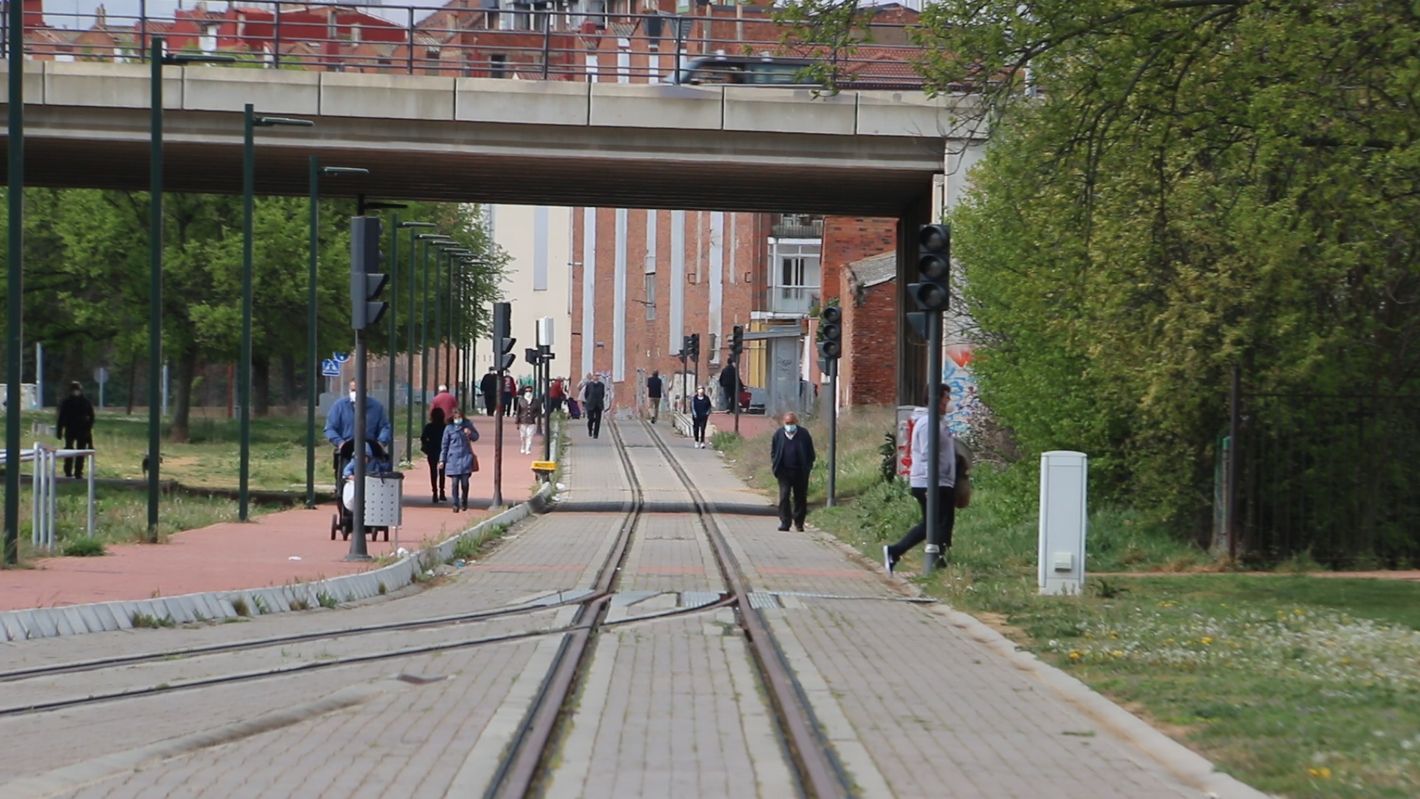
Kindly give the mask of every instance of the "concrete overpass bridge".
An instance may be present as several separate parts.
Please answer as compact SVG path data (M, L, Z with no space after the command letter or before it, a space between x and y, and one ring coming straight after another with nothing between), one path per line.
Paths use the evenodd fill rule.
M305 195L310 154L324 163L368 167L370 176L324 183L322 192L424 200L731 211L783 211L900 218L899 277L915 259L915 227L931 216L934 177L943 173L949 147L970 144L958 134L961 98L931 98L913 91L847 91L827 97L806 89L749 86L696 86L555 81L178 66L165 68L165 186L172 191L227 193L240 190L243 104L252 103L259 113L312 119L314 128L262 128L256 135L256 189L261 194ZM150 71L142 64L29 61L25 78L26 182L30 185L147 191ZM899 324L899 352L904 365L921 361ZM915 392L921 376L906 374L898 387L903 397Z
M954 100L908 91L848 91L828 97L806 89L515 80L188 66L165 68L165 157L168 188L175 191L230 192L239 187L243 104L252 103L258 112L314 119L316 128L267 128L257 132L257 191L267 194L305 194L307 157L372 169L368 179L332 182L329 190L412 199L620 207L811 212L895 217L927 191L943 167L946 142L957 121ZM149 74L144 64L31 62L26 73L26 179L33 185L144 190L147 186Z

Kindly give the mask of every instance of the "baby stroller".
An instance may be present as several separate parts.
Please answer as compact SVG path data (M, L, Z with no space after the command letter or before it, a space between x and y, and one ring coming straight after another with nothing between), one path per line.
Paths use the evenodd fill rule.
M335 452L333 459L338 511L332 518L330 536L333 541L339 533L343 540L348 540L353 530L354 483L352 466L353 452L353 441L348 441ZM367 465L367 475L389 471L387 455L382 444L372 440L367 442L366 450L371 460ZM378 540L379 533L383 533L383 540L389 541L389 526L366 526L365 531L373 542Z

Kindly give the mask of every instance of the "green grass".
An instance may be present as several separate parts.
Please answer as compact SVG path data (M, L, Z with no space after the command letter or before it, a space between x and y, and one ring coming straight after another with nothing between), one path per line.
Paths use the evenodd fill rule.
M188 442L178 444L168 440L169 424L163 425L161 476L166 480L175 480L191 486L231 488L237 487L239 467L239 432L237 420L198 418L190 420ZM249 474L251 488L265 490L303 490L305 485L306 430L304 416L297 418L270 417L252 420ZM148 450L147 416L127 416L110 410L98 414L94 432L98 478L143 479L142 461ZM324 417L317 417L316 480L319 485L331 483L330 449L322 434ZM55 424L53 410L42 414L24 413L21 424L26 430ZM46 435L26 435L26 446L34 440L62 446L62 440Z
M144 489L101 486L96 487L95 531L94 540L99 546L146 541L147 535L147 495ZM159 540L164 541L173 533L237 519L237 502L223 498L194 497L181 494L162 494L159 507ZM60 483L57 489L55 531L58 550L69 556L69 546L87 541L87 486L81 482ZM20 503L22 511L19 535L22 558L27 559L48 554L33 549L30 544L32 523L30 514L31 492L27 487L21 491ZM276 508L263 503L252 503L253 517Z
M1040 597L1036 589L1035 464L1008 469L977 468L973 506L958 513L950 566L927 580L915 578L924 590L1003 628L1015 641L1162 727L1234 775L1264 791L1290 797L1415 797L1420 791L1420 609L1420 583L1309 577L1300 563L1274 573L1227 573L1209 554L1167 535L1159 522L1140 510L1103 507L1091 512L1087 559L1090 571L1132 573L1090 578L1081 597ZM883 542L895 539L919 517L916 504L901 487L880 482L877 447L892 422L891 410L876 409L846 417L840 427L839 507L816 509L809 519L878 560ZM716 442L750 482L769 489L765 438ZM810 498L822 500L823 475L815 472ZM903 564L913 571L921 567L920 549ZM824 440L819 425L808 423L818 442Z
M63 554L68 557L86 557L101 556L106 554L104 542L94 538L79 538L70 542L63 547Z

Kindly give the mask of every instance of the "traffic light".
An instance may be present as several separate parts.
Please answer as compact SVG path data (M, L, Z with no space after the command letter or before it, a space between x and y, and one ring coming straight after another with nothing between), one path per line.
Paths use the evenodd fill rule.
M530 365L535 367L541 364L541 354L539 349L530 347L525 349L525 361Z
M737 361L743 352L743 346L744 328L740 325L735 325L732 329L732 338L730 346L730 353L732 361Z
M679 357L684 361L688 360L692 357L692 337L688 334L683 336L683 341L681 351Z
M517 340L511 336L511 304L507 302L494 302L493 307L493 328L492 332L493 354L493 365L496 371L504 372L512 366L516 359L513 350Z
M696 333L689 336L689 349L688 354L691 359L698 361L700 354L700 334Z
M950 227L943 224L930 224L921 226L919 234L918 261L917 265L918 281L907 286L908 296L914 300L920 310L928 312L939 312L948 308L950 293L949 281L950 267Z
M351 219L351 276L352 328L358 331L365 330L378 324L389 304L378 299L389 280L389 276L381 272L383 256L380 251L381 223L378 217L357 216Z
M827 360L834 360L840 358L842 354L841 330L841 311L838 306L826 305L820 311L819 350L821 357Z

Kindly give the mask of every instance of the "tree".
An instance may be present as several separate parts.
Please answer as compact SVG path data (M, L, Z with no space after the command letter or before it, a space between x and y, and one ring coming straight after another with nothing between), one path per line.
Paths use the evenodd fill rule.
M1027 454L1064 446L1091 452L1105 496L1158 507L1184 531L1195 532L1210 503L1214 441L1225 427L1227 375L1238 365L1254 391L1412 393L1420 380L1420 252L1412 229L1420 203L1417 11L1402 0L1163 0L1154 3L1111 0L946 0L925 7L914 39L926 48L921 70L934 91L967 90L962 124L991 126L990 154L975 174L973 197L953 216L955 251L967 278L966 300L987 344L977 364L983 399L1016 433ZM789 9L821 40L849 50L865 30L856 4L808 0Z

